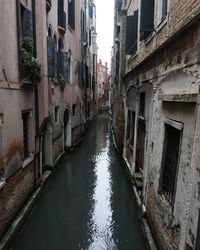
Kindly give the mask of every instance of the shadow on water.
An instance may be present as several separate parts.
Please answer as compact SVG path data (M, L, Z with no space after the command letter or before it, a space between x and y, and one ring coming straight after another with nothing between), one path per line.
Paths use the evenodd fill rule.
M122 163L113 146L111 135L111 126L108 114L102 113L97 118L87 132L83 142L74 151L70 156L61 160L59 169L58 169L48 185L47 189L43 194L37 206L30 217L23 231L15 243L12 249L27 250L46 250L62 250L66 249L73 250L117 250L115 249L126 250L132 249L141 250L146 249L143 238L139 220L137 214L137 206L132 194L131 188L126 179L122 167Z

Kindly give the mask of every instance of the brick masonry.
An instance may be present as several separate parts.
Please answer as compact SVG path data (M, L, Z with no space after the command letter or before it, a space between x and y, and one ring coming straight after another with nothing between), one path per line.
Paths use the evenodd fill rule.
M22 168L19 170L8 179L6 184L4 188L1 190L0 195L0 233L1 236L10 225L16 216L17 215L17 211L21 211L20 210L34 189L34 181L35 177L34 166L34 161L24 168Z
M170 1L170 6L169 13L166 24L158 31L154 33L152 39L151 38L149 42L141 42L140 45L140 49L136 56L135 55L128 60L127 65L127 72L133 69L136 65L140 63L157 49L164 43L173 35L178 31L185 25L193 18L200 13L200 2L196 0L173 0L175 1Z

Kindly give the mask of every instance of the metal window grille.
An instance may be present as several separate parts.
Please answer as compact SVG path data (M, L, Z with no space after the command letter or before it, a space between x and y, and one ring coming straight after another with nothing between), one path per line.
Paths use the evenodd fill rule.
M161 188L162 188L162 192L165 196L171 205L173 205L175 192L176 177L177 173L178 163L179 152L180 142L181 131L167 124L165 124L165 135L164 142L163 157L162 168L163 170Z
M28 122L29 118L29 113L27 112L23 113L22 112L23 128L23 136L24 152L24 158L27 158L29 155L29 126Z

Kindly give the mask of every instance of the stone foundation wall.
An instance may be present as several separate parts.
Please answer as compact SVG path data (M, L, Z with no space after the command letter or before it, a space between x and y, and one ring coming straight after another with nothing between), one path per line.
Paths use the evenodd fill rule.
M80 125L72 129L72 141L73 145L77 143L81 138L82 134L82 126Z
M173 219L170 215L170 209L167 204L157 193L157 196L153 188L153 186L149 181L148 186L148 191L147 210L147 214L149 223L154 236L159 248L159 249L168 250L173 250L178 249L179 242L180 238L180 225L173 225ZM168 214L169 215L167 219L166 218L166 214Z
M24 204L24 203L28 198L33 191L34 189L35 172L34 171L34 161L32 161L29 165L24 168L19 169L18 171L9 178L7 179L6 184L0 191L0 215L1 213L0 220L0 234L1 236L4 232L10 225Z

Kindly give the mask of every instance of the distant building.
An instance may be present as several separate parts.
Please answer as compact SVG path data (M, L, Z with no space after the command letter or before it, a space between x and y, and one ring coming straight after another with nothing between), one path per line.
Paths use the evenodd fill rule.
M100 58L99 61L97 65L97 110L100 110L106 108L108 109L109 107L109 77L108 66L106 62L104 66Z
M142 203L146 206L148 219L158 245L162 249L200 249L200 203L199 186L200 180L199 173L200 149L199 83L200 70L199 65L200 38L199 34L200 26L200 1L184 1L151 0L134 0L124 1L115 1L115 30L112 63L112 77L111 81L113 98L113 125L117 143L128 164L130 172L134 178Z

